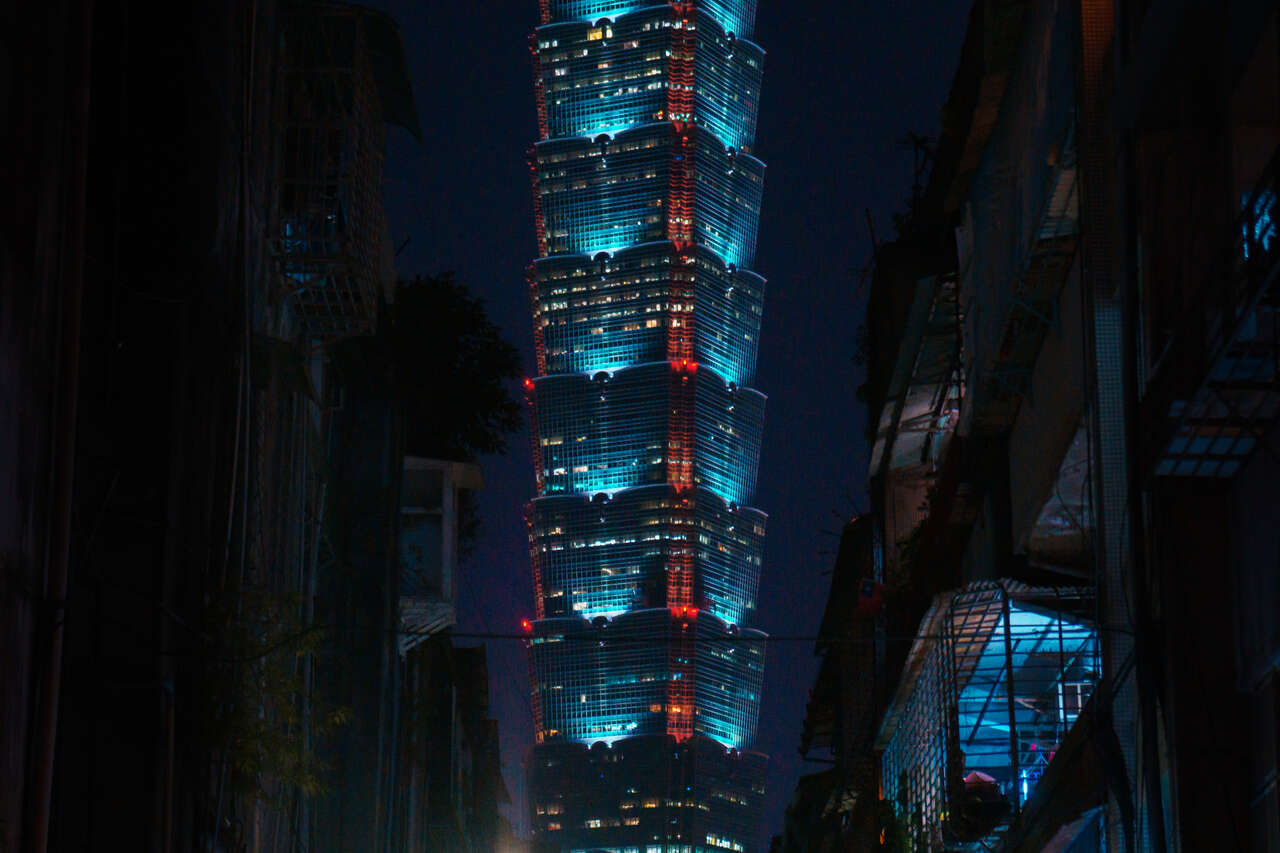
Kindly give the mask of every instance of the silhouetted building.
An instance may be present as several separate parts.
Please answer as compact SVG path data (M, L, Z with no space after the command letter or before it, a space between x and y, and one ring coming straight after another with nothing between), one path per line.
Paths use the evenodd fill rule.
M372 337L396 281L382 202L384 125L391 121L420 136L398 31L391 18L356 5L330 2L235 3L202 9L130 3L108 10L57 2L4 14L5 31L28 34L13 57L32 84L5 106L25 149L4 161L15 190L3 211L9 252L0 253L5 411L30 413L20 425L0 419L7 446L0 506L4 654L0 658L0 850L494 850L503 837L497 725L489 716L484 649L455 649L448 632L454 621L461 491L480 488L479 469L458 462L405 458L403 416L388 361Z

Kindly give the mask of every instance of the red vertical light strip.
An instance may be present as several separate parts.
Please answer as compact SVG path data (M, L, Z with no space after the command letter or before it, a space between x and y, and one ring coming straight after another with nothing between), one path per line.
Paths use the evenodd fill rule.
M697 365L681 360L672 364L670 379L667 461L668 482L673 488L667 523L666 558L666 603L671 615L668 646L667 733L679 741L692 736L694 715L693 675L694 627L690 621L698 612L693 608L694 552L695 543L694 510L688 491L692 483L693 451L693 418L696 386L692 378Z
M530 34L529 43L531 56L535 98L540 137L544 140L550 138L548 113L546 108L545 85L543 76L537 32ZM546 4L544 0L544 9Z
M536 618L540 620L546 618L544 594L541 573L541 551L538 545L536 534L533 528L533 504L526 504L524 513L528 537L535 597L535 610Z
M696 537L693 507L690 498L677 492L674 497L670 510L667 535L666 592L667 605L673 615L688 615L691 611L696 615L696 609L693 605L694 567L694 544Z
M667 548L667 602L671 615L668 649L667 733L678 742L689 739L695 730L693 665L696 625L692 618L695 532L692 506L687 491L692 485L695 392L691 319L686 310L692 299L692 283L686 280L684 258L677 257L670 284L668 318L668 355L672 364L667 456L668 480L676 492L671 509ZM674 2L673 7L682 19L672 38L669 70L667 115L673 122L673 149L667 210L668 237L682 253L693 240L694 196L696 166L690 134L694 102L694 34L689 26L694 4Z
M531 706L535 732L535 742L541 744L545 739L545 730L543 720L543 712L541 698L540 684L537 679L538 669L536 665L534 647L531 641L525 640L528 657L528 670L531 676L533 685L531 692Z
M526 269L526 279L530 292L530 299L533 316L533 333L535 345L535 354L538 376L548 375L545 347L544 324L544 308L538 296L536 272L536 265L530 264Z
M533 193L533 203L539 256L544 257L548 255L548 240L541 200L538 167L536 153L536 149L530 148L527 153L527 160L530 170Z
M668 292L668 318L667 351L668 360L674 364L690 362L694 359L694 315L693 308L694 290L692 257L673 251L670 264L671 274Z
M693 240L694 192L694 149L686 128L677 126L674 130L675 136L672 147L672 157L667 209L667 236L681 251Z
M694 429L693 420L695 401L695 384L693 380L697 366L694 362L682 360L671 364L666 464L668 482L678 492L682 492L692 486Z
M551 19L550 4L550 0L539 0L540 20L543 25L549 23Z
M539 436L537 409L535 402L535 385L531 379L525 379L526 401L530 410L530 438L535 471L535 485L537 494L543 494L546 478Z
M694 76L695 35L689 24L695 13L694 4L677 2L671 5L680 17L679 27L672 31L671 52L668 72L667 116L681 126L691 121L694 107Z
M673 612L669 623L668 654L669 675L666 706L667 733L678 742L689 739L694 734L694 656L696 641L696 617L688 614L688 608L683 608L679 614Z

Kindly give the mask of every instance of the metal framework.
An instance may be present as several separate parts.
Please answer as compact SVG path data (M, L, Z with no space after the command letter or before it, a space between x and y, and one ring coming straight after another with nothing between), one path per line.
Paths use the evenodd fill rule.
M1029 389L1031 375L1047 335L1058 321L1058 302L1076 258L1079 235L1079 197L1074 110L1076 62L1072 38L1076 25L1070 3L1034 8L1030 31L1046 33L1043 50L1024 51L1011 71L995 125L971 184L964 224L959 239L961 281L959 285L967 358L962 423L979 433L998 434L1010 428ZM994 235L1002 238L974 240L972 235Z
M286 13L277 107L279 183L273 247L277 266L278 300L289 307L296 327L307 337L323 341L373 332L382 284L393 276L384 253L385 213L381 203L384 127L380 95L366 40L365 13L357 7L333 4Z
M926 468L939 464L945 455L956 426L964 395L962 321L957 296L957 283L953 277L930 277L917 282L915 293L873 444L869 471L880 473L891 469Z
M998 838L1025 803L1044 770L1089 699L1100 674L1098 635L1093 620L1093 592L1083 588L1031 588L1011 581L978 582L938 597L924 621L878 739L884 792L907 827L914 850L960 849L968 842L977 850ZM1004 819L996 822L982 838L966 837L958 828L967 777L994 784L1007 806Z

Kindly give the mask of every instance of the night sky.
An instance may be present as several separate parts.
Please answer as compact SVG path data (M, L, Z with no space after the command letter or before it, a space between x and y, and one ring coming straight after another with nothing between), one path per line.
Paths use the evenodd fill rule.
M769 514L767 548L755 627L776 635L814 634L826 599L835 533L854 511L866 507L864 411L853 395L863 375L852 359L866 300L856 294L858 278L872 251L862 209L870 207L879 239L891 238L890 214L902 208L911 184L911 154L897 143L909 130L934 136L961 45L969 3L932 0L761 0L754 40L767 51L756 153L768 166L755 270L769 279L756 387L769 396L757 505ZM529 304L523 271L536 251L526 150L537 138L527 37L536 24L536 0L370 0L399 21L425 138L420 145L398 127L389 129L386 181L392 238L397 246L409 239L397 262L402 275L452 270L486 300L490 316L523 354L527 375L535 375ZM479 500L484 526L477 554L459 578L459 632L513 632L534 609L522 507L534 490L528 436L512 436L508 455L483 459L486 487ZM769 649L757 749L771 755L764 837L778 831L798 774L824 769L803 763L796 752L806 699L816 666L811 643L778 643ZM532 740L525 652L520 642L490 640L488 651L493 713L500 720L504 771L517 807L510 816L526 832L522 767Z

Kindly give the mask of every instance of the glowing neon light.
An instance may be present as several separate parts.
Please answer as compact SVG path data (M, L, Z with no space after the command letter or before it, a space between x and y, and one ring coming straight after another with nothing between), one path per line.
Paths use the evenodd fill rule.
M748 268L754 255L765 166L748 154L754 138L764 52L749 42L756 0L680 0L645 5L629 0L540 0L543 24L531 41L540 142L529 153L539 256L527 270L538 374L524 381L530 414L537 494L526 509L538 618L523 621L532 678L536 749L566 754L601 743L622 753L677 741L689 754L712 742L737 755L753 738L759 711L764 657L761 643L739 642L752 620L763 553L764 514L747 506L755 492L765 396L752 389L765 281ZM575 849L598 846L576 832L601 828L597 817L575 830L559 818L540 827ZM744 849L715 826L717 847ZM729 785L747 813L752 791Z

